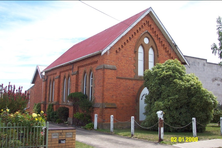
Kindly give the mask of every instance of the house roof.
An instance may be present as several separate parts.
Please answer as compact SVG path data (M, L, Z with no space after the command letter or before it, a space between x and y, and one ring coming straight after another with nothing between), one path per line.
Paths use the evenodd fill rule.
M179 49L176 45L172 38L167 31L155 13L151 7L147 9L123 21L99 33L81 42L74 45L46 68L44 71L48 71L55 68L84 59L91 56L99 54L103 55L105 53L119 40L142 19L148 14L150 14L150 15L156 24L162 32L166 38L173 48L175 48L174 50L178 56L182 63L188 64L188 63Z
M44 74L43 70L47 67L46 66L38 65L37 64L36 69L33 76L31 83L32 84L34 84L35 78L38 74L41 80L42 78L43 80Z

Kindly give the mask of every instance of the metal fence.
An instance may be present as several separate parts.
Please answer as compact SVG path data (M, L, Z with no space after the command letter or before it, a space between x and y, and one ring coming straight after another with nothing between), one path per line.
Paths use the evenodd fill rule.
M40 123L30 126L26 126L19 123L20 124L16 124L8 123L5 125L5 123L0 123L0 148L47 148L48 146L48 130L49 124L47 121L46 126L42 126Z

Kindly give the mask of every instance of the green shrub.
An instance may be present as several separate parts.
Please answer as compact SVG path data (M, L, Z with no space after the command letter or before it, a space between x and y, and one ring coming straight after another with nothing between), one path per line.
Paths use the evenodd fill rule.
M90 114L92 111L92 102L87 99L87 95L86 95L81 92L73 92L75 93L70 93L68 97L68 100L72 102L75 109L76 109L76 113L77 112L81 110L81 112L83 112L87 114Z
M47 114L47 121L52 121L53 111L54 113L53 104L48 104L48 107L46 112Z
M84 113L82 113L78 112L74 114L74 124L80 126L84 126L92 121L91 119L91 115L88 115Z
M54 111L50 113L50 118L52 122L56 122L57 120L58 119L59 119L58 111Z
M56 123L60 124L58 123L62 123L65 122L61 119L58 119L57 118Z
M38 113L36 114L40 114L41 110L41 103L36 103L38 104L35 103L33 108L33 112Z
M59 107L57 111L58 111L58 113L59 119L63 120L63 122L67 121L67 119L69 116L69 108L65 107Z
M89 123L85 125L84 128L84 129L91 130L94 128L94 124L93 123Z
M218 105L217 108L214 109L213 118L214 119L210 122L216 123L219 123L220 121L220 117L222 117L222 105Z
M158 120L156 113L159 109L165 112L164 117L164 122L172 126L177 127L182 127L186 125L192 121L192 117L196 117L197 123L202 123L197 125L197 131L201 132L205 131L207 124L212 120L213 116L213 110L217 105L217 101L215 96L210 92L207 89L203 88L202 84L194 74L186 74L186 70L184 66L176 59L174 60L168 60L162 64L159 63L150 70L146 70L144 73L144 80L145 78L144 86L148 88L149 93L146 97L145 101L146 105L145 110L146 119L144 120L143 125L148 127L154 125ZM180 129L176 129L169 126L164 126L164 131L192 131L192 124L184 128Z
M74 113L74 123L75 125L79 125L83 126L86 125L86 124L91 122L92 105L92 101L90 101L87 99L87 95L86 95L81 92L76 92L74 93L69 94L68 99L70 101L73 103L73 106L76 110L75 109L76 113L75 115Z

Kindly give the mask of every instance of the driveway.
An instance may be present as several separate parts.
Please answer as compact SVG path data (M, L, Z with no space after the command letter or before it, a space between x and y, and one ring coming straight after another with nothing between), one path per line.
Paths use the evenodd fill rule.
M76 140L83 143L93 146L96 148L175 148L175 147L167 145L164 145L156 143L150 142L143 140L136 139L118 136L116 135L109 134L93 131L88 131L83 129L77 128L76 131Z

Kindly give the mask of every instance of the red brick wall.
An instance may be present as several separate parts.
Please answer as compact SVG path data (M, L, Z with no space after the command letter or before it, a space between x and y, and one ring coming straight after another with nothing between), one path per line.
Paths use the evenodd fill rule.
M42 92L43 94L42 85L42 80L39 75L40 74L36 73L34 82L34 86L29 90L30 96L30 105L29 103L30 107L29 105L28 111L32 113L33 112L33 108L35 103L38 104L36 103L41 103L42 99Z
M73 113L72 106L69 106L68 103L62 103L63 81L64 77L69 75L71 79L71 92L78 92L82 91L83 80L83 76L86 71L87 75L87 80L89 78L90 71L93 71L94 77L94 84L93 103L112 103L116 104L116 107L109 107L105 108L101 106L94 107L94 113L98 114L99 122L109 123L110 119L110 115L114 115L114 118L120 121L126 121L130 119L130 116L135 116L136 120L138 119L138 95L141 91L143 87L144 80L141 78L134 77L137 75L136 68L137 62L135 59L136 54L135 51L135 47L140 37L144 32L148 31L152 37L156 45L158 51L158 55L156 61L158 63L162 63L169 59L179 59L163 35L149 15L141 20L138 24L119 40L110 50L106 52L103 56L99 55L80 61L57 68L50 71L46 72L46 80L44 86L44 97L46 100L46 107L48 103L49 89L49 83L50 79L55 79L55 99L58 103L57 108L60 106L65 106L70 108L70 118L73 118ZM112 69L95 69L100 65L104 64L116 66L116 70ZM71 75L75 72L79 72L76 75ZM60 76L56 79L54 78Z

